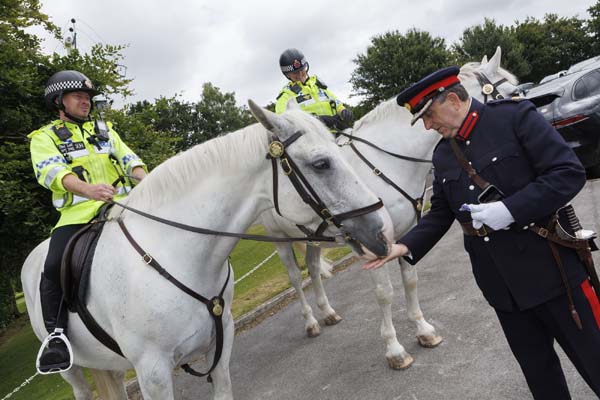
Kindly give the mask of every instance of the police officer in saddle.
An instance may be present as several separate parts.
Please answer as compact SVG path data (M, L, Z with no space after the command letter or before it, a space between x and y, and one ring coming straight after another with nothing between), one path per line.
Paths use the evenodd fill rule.
M519 363L535 399L571 399L560 363L552 344L557 341L594 393L600 397L600 310L597 275L591 260L592 232L582 230L571 207L564 207L585 185L585 171L574 153L559 134L537 111L533 104L526 100L506 99L482 104L468 95L458 78L459 67L448 67L427 76L400 93L396 100L413 114L412 124L421 118L426 129L434 129L443 137L433 153L434 177L431 210L419 223L393 246L387 258L368 262L364 268L376 268L391 259L402 256L411 264L417 263L446 233L456 219L464 231L464 246L470 257L475 278L485 298L495 310L511 350ZM573 230L567 229L560 216L563 211L568 214Z
M315 115L333 131L343 130L352 126L353 116L351 110L345 107L318 77L308 75L309 65L303 53L296 49L291 48L284 51L280 56L279 63L282 72L289 81L281 90L277 98L275 111L279 114L283 113L290 98L294 98L302 110Z
M91 98L99 93L88 78L78 71L66 70L54 74L48 81L45 88L45 101L50 108L57 111L59 118L29 134L32 164L38 183L51 191L53 204L60 213L59 221L53 229L40 286L42 310L45 326L49 334L38 354L38 370L42 373L60 372L69 368L72 363L70 347L66 334L68 315L66 307L62 307L62 294L60 284L60 270L63 251L70 238L80 229L95 217L104 202L124 197L131 188L133 182L142 180L146 175L146 167L136 154L123 142L110 123L89 118L93 105Z

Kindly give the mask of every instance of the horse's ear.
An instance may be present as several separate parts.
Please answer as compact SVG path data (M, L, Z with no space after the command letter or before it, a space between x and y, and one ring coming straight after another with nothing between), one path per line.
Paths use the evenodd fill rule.
M487 71L492 74L498 71L500 67L501 55L501 50L500 46L498 46L495 53L486 66Z
M299 105L294 97L292 97L287 101L286 106L286 111L289 110L301 110L300 106Z
M487 55L484 55L481 61L481 65L484 65L488 63Z
M285 132L288 124L282 117L272 112L257 105L253 100L249 99L248 102L251 112L256 119L268 130L274 133L279 134Z

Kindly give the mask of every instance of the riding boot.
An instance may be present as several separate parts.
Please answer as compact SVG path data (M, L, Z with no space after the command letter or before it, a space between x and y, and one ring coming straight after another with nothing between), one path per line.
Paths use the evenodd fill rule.
M38 356L38 369L43 373L60 372L69 368L71 364L71 356L67 344L66 332L68 315L65 307L61 307L62 297L62 292L59 286L55 283L45 278L42 273L40 289L43 319L46 329L50 335L44 342L42 346L44 347Z

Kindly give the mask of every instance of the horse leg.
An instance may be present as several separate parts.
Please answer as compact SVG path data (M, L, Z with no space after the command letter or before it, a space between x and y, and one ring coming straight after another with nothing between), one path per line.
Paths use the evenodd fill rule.
M318 322L314 316L312 309L308 303L302 288L302 280L300 270L291 245L289 244L276 244L275 246L281 261L284 265L286 267L290 283L295 290L301 303L302 313L305 320L305 330L308 337L317 337L320 333L320 327Z
M83 372L83 368L75 365L73 365L72 368L65 372L61 372L60 374L64 380L68 382L72 386L75 399L78 400L93 400L93 393L89 384L85 378Z
M321 251L320 247L308 245L305 260L309 270L317 304L324 316L325 325L334 325L340 322L342 319L331 306L325 292L321 277Z
M382 312L381 334L386 346L386 357L389 367L393 369L406 369L415 361L412 357L398 341L396 331L393 325L391 309L391 304L393 297L393 287L390 281L387 264L379 268L370 270L370 275L375 286L375 292L378 303Z
M103 370L89 369L89 370L93 377L100 399L123 400L127 400L127 395L124 382L125 373L122 371L107 371Z
M404 261L399 259L401 270L402 279L407 307L408 318L416 324L417 330L416 336L420 345L427 348L431 348L435 347L441 343L443 339L441 336L437 335L434 327L426 321L420 308L417 286L418 280L416 267Z
M174 396L172 375L172 371L174 367L169 360L169 355L150 351L147 349L140 359L134 364L140 389L145 400L173 400Z

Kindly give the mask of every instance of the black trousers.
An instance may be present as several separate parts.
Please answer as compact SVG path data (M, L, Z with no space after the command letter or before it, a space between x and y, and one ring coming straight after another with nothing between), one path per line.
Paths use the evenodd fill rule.
M62 328L66 328L67 316L67 311L61 312L61 316L58 315L61 303L62 295L60 284L60 273L62 257L65 247L72 236L86 224L76 224L74 225L68 225L57 228L53 231L50 241L48 254L45 261L43 273L40 284L40 290L43 316L46 329L51 333L56 327L58 322Z
M536 307L525 311L507 312L496 310L500 322L511 349L520 365L530 389L535 399L554 400L571 399L563 371L553 345L556 340L594 393L600 398L600 304L587 279L582 285L573 289L573 301L582 323L583 330L578 329L570 314L566 294L560 296Z

